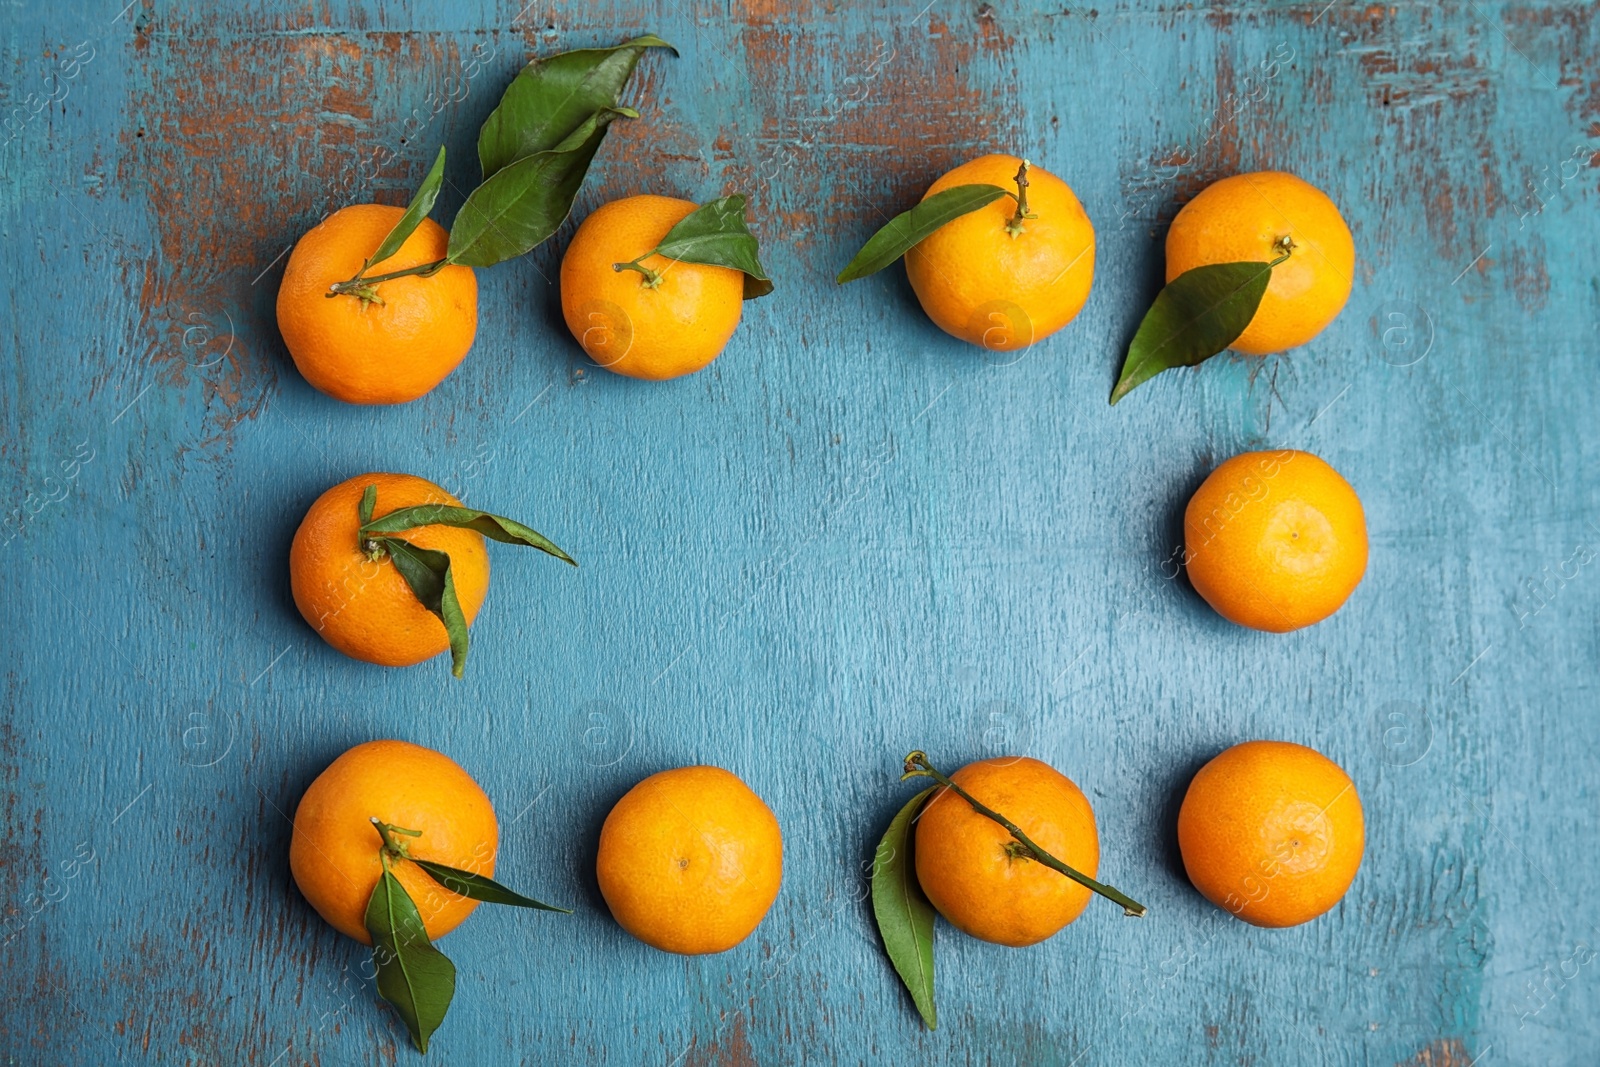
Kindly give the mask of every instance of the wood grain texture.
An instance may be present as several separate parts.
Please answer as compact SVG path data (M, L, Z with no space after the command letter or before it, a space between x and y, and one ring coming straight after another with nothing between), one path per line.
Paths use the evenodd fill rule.
M364 974L363 951L324 926L288 882L286 817L311 777L350 744L393 735L449 752L498 802L507 882L579 909L574 916L482 912L445 942L462 984L430 1057L436 1063L1444 1064L1579 1063L1600 1043L1600 908L1594 901L1600 583L1596 347L1600 326L1600 25L1589 2L975 4L539 3L71 1L0 10L0 260L5 280L0 475L9 505L8 662L0 689L0 1064L386 1064L413 1058ZM315 393L293 370L272 319L282 252L324 213L351 201L402 202L442 142L453 160L438 215L449 219L472 182L475 129L527 54L616 41L648 29L678 44L682 58L649 57L576 213L624 193L747 194L778 294L753 305L727 354L703 374L665 385L625 380L588 366L562 327L552 278L571 226L528 259L482 272L480 339L464 364L428 397L397 409L350 409ZM905 795L896 766L916 746L946 766L1011 751L1042 757L1080 783L1097 807L1105 877L1151 906L1142 923L1101 904L1044 946L1015 952L938 931L939 1032L924 1031L874 938L862 865ZM291 604L284 560L297 518L326 486L374 467L416 473L550 534L583 568L500 549L465 683L440 664L389 672L346 660L318 640ZM1338 321L1304 350L1165 375L1108 409L1121 351L1159 282L1165 224L1210 179L1263 167L1296 171L1343 205L1359 251L1354 296ZM920 313L898 268L840 290L830 280L864 238L950 165L988 149L1023 153L1071 183L1099 229L1097 285L1078 321L1020 358L994 359L943 336ZM786 886L758 934L727 955L683 960L644 948L610 921L591 874L595 840L608 806L646 773L693 761L730 767L765 797L786 830ZM1187 777L1221 747L1252 736L1300 740L1341 762L1361 788L1371 834L1365 867L1339 909L1298 930L1252 930L1206 904L1182 876L1173 823ZM1347 475L1367 504L1373 562L1352 602L1329 622L1289 637L1247 633L1218 619L1170 569L1186 497L1220 458L1259 446L1310 448Z

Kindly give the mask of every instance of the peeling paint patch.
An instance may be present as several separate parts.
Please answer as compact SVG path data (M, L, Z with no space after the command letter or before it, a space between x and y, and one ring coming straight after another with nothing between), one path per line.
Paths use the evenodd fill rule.
M1456 23L1436 28L1429 13L1418 8L1393 21L1382 34L1363 26L1354 32L1347 51L1356 59L1365 80L1369 111L1382 130L1368 169L1373 176L1366 192L1390 214L1418 209L1438 253L1445 261L1468 261L1488 242L1483 225L1506 207L1507 199L1500 157L1503 139L1491 133L1498 123L1500 78L1475 51L1483 42L1479 34ZM1477 163L1463 166L1461 155Z
M1277 127L1268 87L1266 91L1248 90L1241 84L1233 56L1226 48L1218 48L1213 69L1214 104L1202 127L1189 142L1163 147L1145 159L1130 164L1124 169L1123 184L1129 201L1120 219L1125 225L1134 219L1164 227L1179 209L1213 181L1241 172L1244 167L1245 150L1240 126L1247 122L1253 130L1270 130Z
M117 182L124 190L143 191L155 232L155 249L128 266L138 278L140 311L135 358L166 389L199 396L204 447L226 447L239 424L260 414L274 393L284 357L275 322L274 286L283 251L319 215L365 198L382 169L372 163L373 149L392 139L388 123L375 130L374 100L407 100L388 83L400 77L415 89L421 71L456 68L455 44L432 34L292 32L304 26L254 27L247 34L210 23L189 25L146 19L140 29ZM196 40L208 42L213 62L195 62Z
M702 1048L697 1045L684 1060L684 1067L756 1067L757 1062L754 1049L747 1035L745 1016L741 1013L711 1042Z
M1474 1062L1461 1039L1449 1038L1436 1041L1421 1050L1413 1057L1396 1065L1398 1067L1470 1067Z
M1007 57L1014 44L992 6L982 5L958 17L933 9L919 20L885 23L877 33L846 38L764 23L747 26L741 35L752 92L760 104L761 129L745 132L743 161L729 165L734 182L753 190L764 211L799 227L784 236L799 248L842 231L867 230L912 203L940 173L986 152L1024 152L1036 138L1020 124L1015 73ZM819 71L836 72L832 78L819 82Z
M1551 283L1546 264L1544 242L1535 238L1530 249L1516 248L1510 255L1509 262L1510 288L1524 311L1530 313L1541 311L1545 308L1550 290Z
M1433 107L1469 99L1492 89L1489 71L1479 65L1477 57L1471 53L1453 56L1432 52L1406 53L1380 47L1362 50L1359 54L1361 67L1368 80L1373 104L1383 108Z

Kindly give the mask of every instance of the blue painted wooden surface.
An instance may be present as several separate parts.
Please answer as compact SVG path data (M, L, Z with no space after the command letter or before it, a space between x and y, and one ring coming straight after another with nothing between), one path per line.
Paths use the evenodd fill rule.
M5 318L0 481L8 504L7 659L0 716L1 1063L370 1064L413 1061L400 1029L359 976L364 952L318 921L287 879L287 816L308 780L349 744L394 735L446 750L484 783L501 811L507 881L578 908L574 916L483 912L447 940L462 986L431 1059L439 1063L1499 1064L1591 1062L1600 1036L1595 774L1600 516L1596 511L1600 25L1589 3L1050 5L942 0L879 5L371 3L72 1L0 11ZM527 260L481 272L481 334L467 362L430 396L398 409L351 409L312 391L289 364L271 314L283 250L323 214L353 200L402 201L441 141L453 157L443 219L472 184L475 129L527 53L614 41L650 29L678 44L682 58L649 57L634 87L644 118L617 126L577 210L623 193L748 194L779 293L752 306L727 354L704 374L664 385L624 380L588 366L560 325L552 279L568 230ZM900 756L923 745L945 766L1008 751L1047 758L1090 793L1104 837L1103 876L1151 905L1143 923L1101 903L1043 947L1013 952L939 930L940 1031L923 1032L878 948L862 898L870 845L910 789L894 782ZM440 663L391 672L341 658L300 621L287 592L286 549L300 514L326 486L369 468L415 472L545 530L582 560L580 572L501 549L465 683ZM1342 317L1304 350L1163 376L1113 411L1105 403L1126 340L1160 278L1163 229L1178 205L1214 177L1261 167L1299 172L1343 205L1359 250L1355 291ZM839 291L829 279L870 230L950 165L987 149L1024 153L1072 183L1099 228L1097 283L1082 317L1046 344L1002 362L944 337L920 314L898 269ZM611 922L591 876L596 831L612 801L645 773L698 760L733 768L769 801L786 833L786 886L757 935L727 955L685 960L642 947ZM1175 854L1174 812L1190 773L1224 745L1255 736L1314 744L1351 771L1369 814L1367 862L1342 907L1305 928L1261 932L1228 919L1189 888ZM1184 500L1216 460L1262 446L1313 449L1343 471L1365 500L1374 551L1365 584L1332 621L1286 638L1230 627L1169 573Z

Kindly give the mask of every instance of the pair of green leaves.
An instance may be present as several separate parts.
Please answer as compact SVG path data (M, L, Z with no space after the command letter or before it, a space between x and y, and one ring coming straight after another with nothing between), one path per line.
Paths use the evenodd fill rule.
M468 197L451 226L446 259L409 273L430 274L452 263L483 268L521 255L547 240L564 222L611 123L619 117L636 118L638 113L618 102L645 48L676 49L656 35L643 35L612 48L575 50L532 62L519 73L480 129L477 148L484 181ZM743 272L745 300L767 295L774 287L759 261L757 241L745 225L745 197L735 195L712 200L678 223L651 253L679 261L728 267ZM362 274L395 253L433 208L444 179L445 152L443 147L404 214L363 267ZM343 285L351 292L360 292L360 276Z
M552 906L522 895L485 876L396 852L383 856L384 868L368 903L363 921L372 939L376 982L379 994L397 1010L418 1050L426 1054L430 1036L442 1024L454 995L457 971L452 961L430 943L423 920L413 900L390 868L390 862L412 862L449 892L483 902L570 914L570 910Z
M365 488L359 507L359 543L372 558L388 557L423 606L441 620L450 639L453 676L462 678L470 643L469 628L457 596L448 553L426 548L396 535L420 527L440 525L474 530L495 541L536 548L576 567L576 561L540 533L516 521L484 511L451 505L427 504L401 508L374 520L377 490L375 484Z
M977 210L1005 196L1013 195L1010 191L995 185L980 183L952 187L926 198L909 210L898 214L872 236L837 277L836 283L843 284L875 273L894 263L924 239L952 220Z
M1287 256L1268 262L1239 262L1205 265L1185 271L1163 288L1142 320L1129 347L1120 377L1109 399L1113 405L1138 386L1164 370L1197 365L1228 348L1247 329L1268 288L1272 269Z
M674 48L656 35L643 35L611 48L577 50L530 62L512 82L480 130L478 152L484 180L466 199L451 227L446 258L417 273L432 273L451 263L484 268L526 253L551 236L562 224L612 121L619 117L637 117L637 112L618 102L645 48ZM433 207L444 179L445 153L443 147L407 209L362 270L362 274L395 253ZM344 285L355 286L361 275Z

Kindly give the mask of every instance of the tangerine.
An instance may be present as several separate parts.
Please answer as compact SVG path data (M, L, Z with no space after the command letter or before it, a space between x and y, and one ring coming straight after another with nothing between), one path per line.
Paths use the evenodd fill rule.
M1285 260L1273 268L1266 291L1248 327L1229 347L1248 355L1263 355L1302 345L1322 331L1342 310L1353 288L1354 248L1351 234L1335 203L1323 192L1291 173L1268 171L1236 175L1214 182L1178 211L1166 237L1166 279L1168 283L1194 267L1222 263Z
M1364 850L1364 815L1355 786L1343 769L1310 747L1282 741L1250 741L1233 746L1212 759L1194 776L1180 808L1177 830L1181 855L1190 880L1207 899L1255 926L1282 927L1302 924L1330 910L1346 894L1358 870Z
M601 367L634 378L657 380L674 378L701 370L721 353L741 321L745 276L733 268L682 262L651 253L675 225L698 208L688 200L642 194L609 202L590 214L578 228L563 257L560 270L561 305L567 326L587 355ZM625 263L637 263L639 270L617 269Z
M416 837L401 837L408 855L492 878L498 846L498 826L491 802L478 784L451 758L425 747L398 740L376 740L357 745L336 758L309 786L295 810L289 851L290 869L297 887L316 911L340 932L363 943L372 944L364 922L368 902L384 868L380 853L384 843L372 820L418 832ZM453 931L476 907L479 902L453 893L407 859L395 859L389 867L417 907L430 941Z
M377 487L374 519L405 507L426 504L460 505L456 497L426 479L402 474L373 473L356 476L328 489L311 506L294 535L290 551L290 579L294 600L304 619L334 648L353 658L385 666L410 666L450 650L449 636L443 623L423 605L387 556L374 561L360 542L360 503L367 485ZM431 524L395 535L421 548L446 552L462 613L469 625L475 618L488 590L489 562L483 535L468 529Z
M315 388L337 399L354 404L396 404L416 399L438 385L463 359L473 343L477 325L477 282L471 267L449 264L430 276L410 275L369 285L372 297L330 293L331 286L354 279L404 212L403 208L369 204L343 207L305 234L291 252L277 298L276 315L284 340L299 371ZM440 261L448 252L448 233L437 223L426 217L393 255L366 271L372 276Z
M1016 200L1006 196L944 224L905 253L905 266L911 286L932 321L951 336L994 351L1015 351L1053 334L1074 319L1087 300L1094 274L1095 236L1091 221L1069 185L1048 172L1030 164L1025 167L1026 218ZM923 200L947 189L966 184L987 184L1013 189L1025 162L1015 156L991 154L964 163L937 179L924 194Z
M1321 458L1303 451L1246 452L1221 463L1201 484L1187 506L1184 517L1185 563L1193 587L1220 615L1240 625L1271 632L1287 632L1319 622L1340 609L1362 579L1368 562L1367 528L1361 502L1350 484Z
M1089 902L1092 890L1035 860L1000 824L974 810L964 798L941 786L923 806L917 819L913 852L917 877L930 902L953 925L974 938L1020 948L1045 940L1076 919ZM1006 816L1048 854L1094 879L1098 872L1099 841L1091 804L1074 782L1042 761L1025 757L1003 757L973 762L948 777L984 805Z
M596 867L600 890L618 923L633 936L657 949L682 954L716 953L736 946L752 933L776 899L782 878L782 839L777 819L760 797L732 772L709 766L693 766L659 772L642 780L618 801L602 825Z

